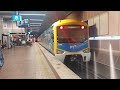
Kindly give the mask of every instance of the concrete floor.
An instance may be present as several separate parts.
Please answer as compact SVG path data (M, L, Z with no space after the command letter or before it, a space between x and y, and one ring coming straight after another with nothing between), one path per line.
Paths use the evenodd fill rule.
M38 48L34 42L33 46L29 47L31 46L26 46L16 47L12 49L5 49L3 50L4 60L5 58L5 63L3 67L1 68L0 73L0 79L55 79L54 73L52 71L41 52Z

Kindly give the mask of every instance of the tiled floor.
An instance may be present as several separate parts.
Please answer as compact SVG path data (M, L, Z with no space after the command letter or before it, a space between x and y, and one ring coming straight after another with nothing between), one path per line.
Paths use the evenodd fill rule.
M48 62L51 64L55 71L52 71L55 73L56 72L55 76L56 74L56 78L60 79L58 78L63 79L82 79L72 71L65 65L55 57L50 53L48 52L49 51L44 48L39 44L37 45L39 46L41 50L44 54L46 57ZM53 69L52 68L52 70L53 70Z
M0 79L55 79L55 77L48 64L45 60L45 59L40 50L37 48L36 44L32 44L34 45L30 47L31 46L26 46L16 47L12 49L6 49L3 51L5 62L5 63L1 70L0 71Z
M77 66L76 68L74 64L71 64L71 67L68 68L72 68L70 69L72 70L83 79L120 79L120 70L119 69L111 68L109 68L111 67L104 64L96 62L96 63L92 60L86 64L85 62L80 64L79 67L81 65L82 68L80 69L79 70ZM96 74L97 78L95 76Z

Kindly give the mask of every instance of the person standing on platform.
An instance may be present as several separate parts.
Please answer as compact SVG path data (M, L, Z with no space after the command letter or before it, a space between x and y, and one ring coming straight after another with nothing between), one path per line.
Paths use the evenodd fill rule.
M21 41L22 41L20 37L19 39L19 46L21 46Z
M15 49L16 43L16 39L13 39L13 46Z

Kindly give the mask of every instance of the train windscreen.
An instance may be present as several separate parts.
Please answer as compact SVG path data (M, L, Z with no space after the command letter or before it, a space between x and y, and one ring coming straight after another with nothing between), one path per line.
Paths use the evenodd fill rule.
M80 26L75 26L71 25L73 26L58 26L57 29L57 37L58 43L82 43L87 40L88 40L88 33L87 35L88 31L87 33L87 27L82 25Z

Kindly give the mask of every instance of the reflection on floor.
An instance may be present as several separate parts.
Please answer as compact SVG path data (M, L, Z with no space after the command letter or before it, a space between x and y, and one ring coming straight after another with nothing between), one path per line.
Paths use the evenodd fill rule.
M96 71L98 72L95 72L95 65L93 61L91 59L91 61L87 63L83 62L85 63L81 62L77 67L75 64L76 63L71 63L71 65L67 66L72 70L83 79L111 79L110 74L110 67L106 65L96 62ZM120 79L120 70L116 69L115 70L117 76L116 79ZM95 78L96 77L98 78Z
M44 57L40 51L38 51L38 49L36 45L37 44L33 44L33 46L29 47L31 46L20 46L10 49L4 49L3 51L5 62L5 63L1 70L0 71L0 79L54 79L55 77L50 68L51 67L49 67L47 62L45 62L45 58Z

